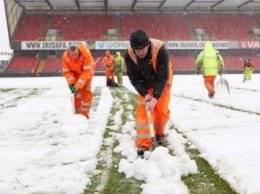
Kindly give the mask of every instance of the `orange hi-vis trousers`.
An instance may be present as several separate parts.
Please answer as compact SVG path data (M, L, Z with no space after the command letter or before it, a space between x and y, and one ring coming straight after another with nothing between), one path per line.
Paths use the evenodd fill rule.
M110 79L111 77L113 84L115 81L115 77L114 79L115 75L114 77L114 72L112 67L108 67L110 68L106 68L105 74L106 78L107 81L109 77Z
M204 79L204 84L208 92L208 95L210 95L215 92L214 88L215 90L214 83L216 76L205 76Z
M75 104L76 114L80 114L84 115L88 118L89 118L89 114L91 106L91 103L93 98L93 94L91 90L91 85L92 79L91 79L89 80L88 80L83 88L78 90L75 96Z
M170 116L170 111L168 107L170 99L170 87L171 86L167 85L164 90L162 96L158 99L154 109L151 113L153 121L154 126L155 134L161 135L164 134L164 130ZM139 148L143 146L150 148L152 144L148 120L145 107L142 104L144 97L140 95L138 95L138 106L136 112L136 120L137 140L137 147ZM152 89L148 92L152 94L153 90Z

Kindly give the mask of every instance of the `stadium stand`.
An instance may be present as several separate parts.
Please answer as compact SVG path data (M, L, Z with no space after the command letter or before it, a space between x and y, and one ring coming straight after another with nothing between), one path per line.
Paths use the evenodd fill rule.
M259 57L251 55L224 55L223 57L225 64L225 69L228 70L241 70L239 71L243 70L243 63L245 58L249 58L253 60L255 64L257 69L259 69L260 59Z
M194 57L183 54L184 55L170 55L170 60L172 60L174 64L174 69L179 70L192 70L194 69L195 59Z
M213 40L236 40L234 41L242 40L246 40L251 39L249 35L249 31L256 25L250 15L242 14L214 14L216 15L210 14L190 14L189 17L193 28L198 28L203 29L211 36Z
M251 37L252 29L258 29L260 25L260 14L215 14L199 14L201 13L181 14L177 13L173 14L158 14L154 13L146 14L131 13L111 14L75 14L61 14L55 13L49 14L23 13L12 39L13 42L30 41L42 41L46 40L48 29L54 29L58 32L56 41L88 41L90 45L94 45L96 41L107 40L108 32L111 29L115 29L119 40L123 40L128 41L130 33L137 28L145 29L151 38L157 38L164 41L195 41L199 40L195 30L201 30L206 32L208 40L217 41L253 41L257 37ZM17 72L25 72L37 75L60 75L61 57L61 50L58 55L50 56L31 57L23 56L17 49L16 54L4 73ZM256 69L260 71L260 60L255 51L248 49L226 50L224 49L220 51L224 57L225 64L227 72L233 73L242 72L242 59L247 56L255 61ZM200 50L187 49L183 50L169 50L170 59L174 61L175 71L181 73L195 73L195 61ZM91 48L91 51L97 63L95 69L96 73L103 74L104 70L100 59L103 57L102 51ZM125 50L121 52L124 55Z
M83 38L82 35L82 17L84 16L78 15L52 15L50 19L50 23L49 28L52 29L57 29L60 34L61 34L62 40L80 40Z
M25 73L35 73L36 70L41 59L39 57L31 56L21 56L17 55L19 56L15 56L7 68L5 72L10 73L18 73L16 72Z
M153 20L156 26L157 38L161 40L192 40L192 36L191 32L190 32L184 16L180 14L162 14L158 15L153 15Z
M84 15L66 14L68 15L60 14L51 15L49 27L51 29L57 29L60 34L62 40L66 41L67 40L71 41L72 40L91 40L93 41L102 39L104 33L106 33L108 29L111 29L116 28L116 16L114 15Z
M56 56L52 57L47 57L46 62L45 60L44 68L41 69L41 72L46 72L44 73L51 72L56 72L60 73L61 69L61 56Z
M103 68L101 57L94 57L94 60L97 61L95 67L95 71L101 71L102 72L103 71L104 73L105 69L104 66Z
M153 15L135 14L126 14L121 16L121 21L122 35L124 39L125 40L129 40L130 33L136 29L140 28L140 27L148 33L150 37L157 37L156 28L154 24L153 17Z
M21 17L19 25L17 26L16 33L14 36L13 41L33 41L40 40L42 36L42 34L44 30L44 26L47 19L47 15L37 14L25 14L21 16Z
M155 38L166 41L169 40L191 40L192 37L186 24L185 19L181 14L151 14L147 15L137 14L130 14L126 15L122 15L121 17L122 35L125 41L129 39L129 32L131 32L140 27L148 33L150 37ZM178 28L175 27L178 26Z

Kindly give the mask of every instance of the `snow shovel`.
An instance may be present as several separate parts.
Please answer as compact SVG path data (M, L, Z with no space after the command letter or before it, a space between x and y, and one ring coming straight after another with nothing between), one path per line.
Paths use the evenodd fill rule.
M152 118L151 113L147 108L146 110L148 121L150 132L150 134L152 142L152 149L153 151L156 147L156 142L154 130L153 122Z
M222 75L220 75L220 79L218 80L216 84L226 88L229 94L230 94L230 88L229 83L226 79L222 78Z
M72 114L76 114L75 101L75 94L73 93L71 93L71 97L72 109Z

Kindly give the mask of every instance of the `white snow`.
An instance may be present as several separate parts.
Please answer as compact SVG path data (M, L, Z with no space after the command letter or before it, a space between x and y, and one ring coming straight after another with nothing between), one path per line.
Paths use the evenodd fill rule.
M113 99L109 89L105 85L105 79L102 75L94 77L92 89L100 89L99 102L96 109L91 111L90 119L86 120L82 115L73 115L69 91L64 77L30 78L0 78L0 90L16 88L7 92L1 92L0 101L0 194L27 194L31 193L54 194L81 194L90 182L92 175L102 173L96 170L98 162L97 156L103 143L109 145L113 143L114 139L107 139L103 142L103 137L112 106L117 106L118 110L113 117L114 125L109 127L113 132L114 138L119 141L119 145L112 151L122 154L123 158L118 165L118 171L125 174L126 178L133 178L146 181L142 186L142 194L185 194L189 192L185 184L181 181L181 177L198 172L196 164L185 151L184 144L189 143L191 148L199 149L202 157L206 159L218 174L229 183L233 189L242 194L253 194L260 193L260 145L259 141L260 137L260 74L254 74L252 81L242 83L243 75L226 75L222 76L229 81L231 89L230 95L223 87L217 87L217 91L214 99L209 99L201 76L193 75L175 75L173 81L171 102L170 103L171 117L166 130L167 140L170 146L157 148L152 152L146 152L145 159L137 159L135 143L135 119L132 114L128 114L128 120L123 126L121 118L123 112L119 99ZM124 84L130 91L135 92L127 77L124 77ZM133 107L130 103L127 107L128 111L133 111ZM128 93L123 93L123 99L129 99ZM169 128L172 124L179 132Z

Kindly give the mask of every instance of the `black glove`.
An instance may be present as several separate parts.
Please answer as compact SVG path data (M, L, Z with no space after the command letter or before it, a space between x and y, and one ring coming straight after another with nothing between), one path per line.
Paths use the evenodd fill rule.
M223 71L223 69L221 67L218 72L219 75L222 75Z
M73 85L72 89L71 87L71 91L74 95L78 90L77 86Z
M69 84L69 87L71 91L71 93L75 93L74 94L78 91L78 88L73 84Z
M74 84L69 84L70 91L71 89L72 91L72 89L74 86Z

